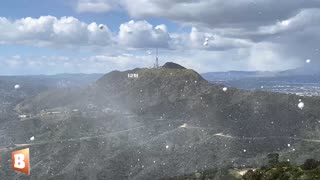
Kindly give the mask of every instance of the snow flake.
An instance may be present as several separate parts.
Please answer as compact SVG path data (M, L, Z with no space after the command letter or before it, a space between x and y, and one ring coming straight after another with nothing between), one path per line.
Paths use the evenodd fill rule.
M291 147L291 144L288 144L288 147Z
M225 92L228 90L227 86L226 88L225 86L222 90Z
M306 105L302 102L301 102L298 104L298 108L302 110L305 106Z
M187 124L185 123L182 125L178 127L181 128L186 128L187 126Z
M30 139L30 141L34 141L35 139L35 137L33 135Z
M169 145L166 145L166 149L169 149Z
M17 89L15 90L20 89L20 85L18 84L14 86L14 89Z
M209 44L209 39L210 38L206 37L203 44L204 46L208 46Z
M243 152L246 153L247 151L248 150L244 149Z
M310 64L308 63L311 63L311 61L312 60L308 59L307 58L306 63Z

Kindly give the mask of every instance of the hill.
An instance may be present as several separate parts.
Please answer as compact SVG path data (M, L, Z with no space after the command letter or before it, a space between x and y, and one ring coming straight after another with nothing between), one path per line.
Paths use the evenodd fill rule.
M278 152L282 157L298 163L306 159L319 157L320 148L318 143L320 114L318 110L320 106L320 99L307 97L303 98L297 96L256 91L245 91L232 88L226 89L221 85L211 84L193 70L181 68L165 68L166 66L159 69L135 69L127 71L113 71L103 76L95 83L83 89L78 88L73 91L47 91L33 98L27 99L16 107L17 111L21 113L31 113L32 117L26 120L15 119L2 130L7 136L6 141L21 147L21 144L30 143L22 147L31 147L33 154L32 164L42 163L35 167L31 178L42 179L48 176L52 179L157 179L182 175L217 168L224 168L257 167L263 165L265 156L271 152ZM14 176L10 169L0 169L0 176L5 178ZM3 153L4 162L10 158L10 153ZM298 107L299 99L306 105L302 108ZM36 139L33 143L27 138L35 135ZM50 173L45 173L50 166Z

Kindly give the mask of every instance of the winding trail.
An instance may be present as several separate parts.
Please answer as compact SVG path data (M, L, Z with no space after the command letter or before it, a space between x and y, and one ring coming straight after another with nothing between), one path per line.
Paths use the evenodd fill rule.
M74 138L62 140L48 141L34 143L26 144L15 144L15 146L20 148L21 147L26 147L38 145L51 144L67 142L81 141L86 140L96 139L98 138L110 136L126 132L128 132L139 129L146 127L144 126L138 126L140 127L136 127L120 131L113 132L105 134L98 135L94 136L87 136L78 138ZM7 148L2 148L0 151L9 149Z
M25 147L38 145L51 144L67 142L71 142L78 141L88 140L100 138L119 134L126 132L130 132L131 131L140 129L146 127L144 126L138 126L140 127L136 127L120 131L113 132L94 136L88 136L76 138L67 139L63 140L47 141L34 143L26 144L15 144L15 147L22 148L20 147ZM289 139L302 141L316 143L320 143L320 139L310 139L294 137L282 136L276 136L256 137L251 137L233 136L226 134L221 133L217 133L212 136L219 137L228 139L247 140L261 140L270 138L279 139ZM162 136L179 129L199 129L203 130L214 129L212 128L200 127L196 127L183 125L173 130L172 130L164 132L156 137L154 137L150 140L154 140L158 138L158 136ZM0 151L5 151L9 149L10 148L2 148Z
M294 137L286 136L275 136L257 137L249 137L237 136L233 136L226 134L221 133L217 133L213 135L213 136L225 138L230 139L247 140L255 140L270 139L272 138L277 139L289 139L303 141L307 142L320 143L320 139L310 139ZM213 129L215 128L199 127L189 126L185 124L181 126L178 128L185 129L199 129L204 130Z

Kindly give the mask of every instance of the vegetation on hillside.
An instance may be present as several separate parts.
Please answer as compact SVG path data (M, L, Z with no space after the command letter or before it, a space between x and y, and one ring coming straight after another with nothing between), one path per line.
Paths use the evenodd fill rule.
M303 165L294 165L287 161L279 162L279 154L275 153L268 155L269 163L267 166L262 167L258 169L243 169L245 170L237 169L224 169L220 170L216 169L212 169L200 172L193 173L193 174L169 178L167 179L174 180L210 180L214 179L225 180L223 179L230 180L290 180L315 180L320 179L320 161L312 159L307 159ZM240 175L243 171L247 172L243 175Z

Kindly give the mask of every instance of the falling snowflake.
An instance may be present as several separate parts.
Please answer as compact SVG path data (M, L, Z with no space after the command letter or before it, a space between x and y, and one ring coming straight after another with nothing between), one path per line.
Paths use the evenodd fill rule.
M312 60L308 59L307 58L306 63L311 63L311 61Z
M298 108L302 110L305 106L306 105L302 102L301 102L298 104Z
M35 137L33 135L30 139L30 141L34 141L35 139Z
M261 86L261 89L265 88L263 87L265 86Z
M20 89L20 84L19 86L18 84L14 86L14 89L17 89L15 90Z
M147 52L148 55L151 55L152 53L151 49L150 51L149 49Z
M205 38L203 45L206 46L210 45L209 44L209 38Z
M228 90L227 86L226 88L225 86L222 90L225 92Z
M248 151L245 149L242 151L246 153Z
M288 144L288 147L291 147L291 144Z
M169 149L169 145L166 145L166 149Z

